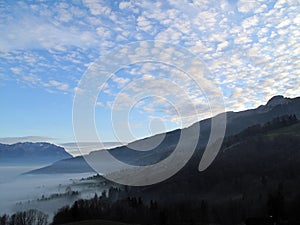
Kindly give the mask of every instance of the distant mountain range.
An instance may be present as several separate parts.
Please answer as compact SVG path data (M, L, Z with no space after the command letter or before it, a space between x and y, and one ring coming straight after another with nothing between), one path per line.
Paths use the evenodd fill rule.
M57 146L53 144L42 142L35 143L29 142L23 142L25 143L7 144L0 144L0 165L37 165L48 164L64 159L69 159L73 156L66 152L64 148Z
M225 137L233 136L239 133L249 127L260 124L264 124L278 117L286 115L294 115L298 118L300 118L300 97L294 98L286 98L282 96L276 96L269 100L267 104L254 109L238 112L227 112L227 125ZM167 157L175 148L180 136L181 130L177 130L136 141L125 146L115 148L108 150L115 158L132 165L146 165L153 164ZM31 173L67 173L90 172L94 171L85 161L82 156L72 158L59 161L49 166L41 168L37 170L31 171ZM196 154L203 155L203 150L207 143L211 130L211 124L212 118L200 121L200 135L198 142ZM156 142L160 135L165 135L165 137L161 144L152 150L148 151L139 151L133 150L129 147L145 146L152 142ZM101 158L102 151L95 151L90 153L87 157L92 157L97 156L97 158ZM192 129L195 124L190 127L184 129ZM99 162L105 165L105 161L103 162Z
M67 152L71 153L73 156L84 155L82 154L87 154L92 151L104 149L109 149L117 147L122 145L122 143L116 142L103 142L100 146L99 142L82 142L80 143L73 142L69 143L63 143L58 145L61 146L67 150Z

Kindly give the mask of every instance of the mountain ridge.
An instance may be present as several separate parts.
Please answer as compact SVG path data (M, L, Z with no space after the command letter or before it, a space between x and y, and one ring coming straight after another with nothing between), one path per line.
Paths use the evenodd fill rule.
M174 149L179 139L181 130L179 129L169 132L160 134L130 143L126 146L119 147L108 150L110 154L114 156L117 159L131 165L142 166L156 163L168 157ZM285 115L295 115L300 119L300 97L292 98L285 98L282 96L275 96L269 100L266 105L262 105L256 108L237 112L226 112L227 120L227 125L225 137L237 134L248 127L259 124L263 124L270 121L275 118ZM82 167L85 169L81 172L90 172L95 171L88 167L82 156L78 156L76 160L77 163L72 164L72 159L68 160L66 164L63 164L67 161L60 161L45 168L41 168L37 170L31 171L31 173L60 173L61 170L70 172L75 171L80 171L80 165L79 161L83 162ZM198 122L185 129L190 129L199 123L200 127L200 134L198 141L197 149L201 149L206 146L210 133L212 117ZM142 146L147 141L153 140L161 135L166 135L164 140L155 148L149 151L137 151L130 148L133 145L138 145ZM101 158L102 151L94 151L89 154L89 157L94 156ZM201 154L202 152L197 153Z
M35 142L37 143L29 142L19 142L14 144L4 144L0 143L0 161L1 165L12 164L22 165L25 164L47 164L64 159L69 158L73 156L66 152L64 148L55 145L50 143L44 142Z

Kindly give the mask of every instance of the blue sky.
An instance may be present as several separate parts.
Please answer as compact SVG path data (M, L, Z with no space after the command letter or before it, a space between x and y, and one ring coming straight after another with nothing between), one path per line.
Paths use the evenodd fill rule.
M131 43L143 41L160 41L185 48L205 64L212 77L212 81L222 92L226 109L237 111L265 104L270 97L280 94L289 97L300 96L300 30L299 0L254 0L144 1L113 1L76 0L72 1L0 1L0 97L1 111L0 126L0 138L31 136L31 139L59 143L74 141L72 121L72 106L75 93L79 92L78 83L87 70L99 57L107 55L111 50ZM111 116L112 109L116 111L124 109L122 104L112 107L118 96L126 104L134 93L149 90L156 96L150 96L138 102L131 109L125 126L130 126L132 137L124 136L123 141L129 141L166 130L170 130L190 124L200 119L212 116L205 95L189 78L184 72L162 62L145 62L129 65L116 71L102 88L95 106L95 122L102 141L114 141L118 140L114 133ZM191 112L191 105L187 103L187 99L199 110L197 114ZM87 134L85 141L96 141ZM183 112L180 116L176 115L178 108ZM166 96L166 89L172 94ZM122 129L121 121L117 129ZM185 122L180 121L183 117Z

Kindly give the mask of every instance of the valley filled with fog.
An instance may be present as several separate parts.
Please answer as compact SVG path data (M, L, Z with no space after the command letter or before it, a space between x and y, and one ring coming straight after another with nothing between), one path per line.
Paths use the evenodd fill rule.
M81 179L95 175L94 173L62 174L44 174L38 175L22 174L38 167L23 166L25 167L9 166L0 167L0 213L2 214L6 213L9 214L30 209L37 209L49 215L50 219L58 209L68 204L72 204L76 199L83 198L90 198L96 193L101 193L105 188L105 184L101 188L101 183L97 185L92 181Z

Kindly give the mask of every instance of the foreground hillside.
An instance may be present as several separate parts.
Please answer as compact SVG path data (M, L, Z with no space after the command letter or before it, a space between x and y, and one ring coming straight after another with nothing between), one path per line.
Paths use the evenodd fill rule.
M84 221L69 223L63 225L130 225L130 224L110 221L102 220L86 220L88 221Z
M177 174L171 178L159 184L143 187L133 187L111 188L108 193L103 193L101 197L96 196L90 200L80 200L75 202L73 206L61 209L54 218L53 224L59 224L71 221L91 219L102 219L139 224L209 224L214 223L228 225L239 224L243 222L247 224L300 224L300 218L300 129L300 123L293 114L273 119L273 120L263 125L258 124L250 127L235 135L227 137L217 158L208 169L200 173L197 168L203 149L199 149L189 163Z

